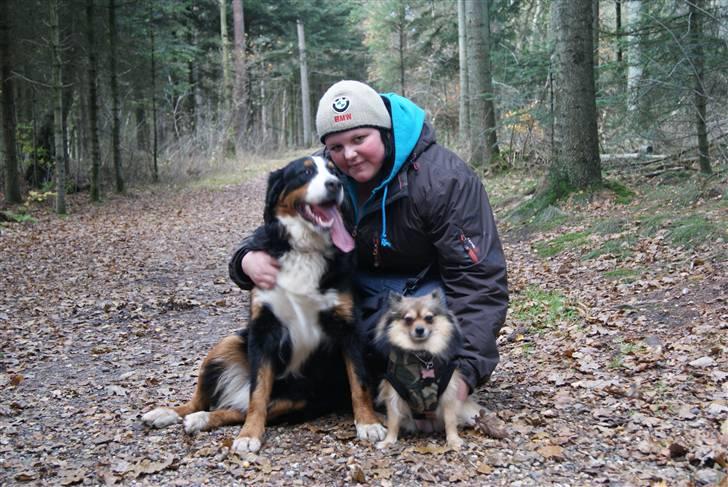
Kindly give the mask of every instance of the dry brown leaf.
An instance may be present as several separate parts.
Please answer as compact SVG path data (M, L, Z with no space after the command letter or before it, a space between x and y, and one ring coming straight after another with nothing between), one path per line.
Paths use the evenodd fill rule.
M172 465L174 461L174 455L169 455L160 460L156 461L146 458L143 459L132 467L132 472L134 477L147 474L153 474L164 470Z
M481 463L477 466L476 470L478 473L487 475L491 473L492 473L493 469L491 466L486 463Z
M415 446L407 450L422 454L427 454L440 455L451 450L447 445L439 445L430 443L424 446L419 445Z
M11 374L9 378L9 381L12 386L17 386L24 381L24 376L20 374Z
M67 470L59 473L59 483L64 486L77 484L82 482L86 476L86 471L82 470Z
M504 422L498 418L494 412L489 414L483 409L481 409L478 416L475 419L475 430L486 436L497 439L505 439L508 435L507 430Z
M349 465L351 481L357 483L362 483L362 484L366 482L366 476L361 466L357 464Z
M16 480L21 482L25 482L35 480L37 477L37 473L30 471L26 471L16 474L15 479Z
M563 461L565 458L563 448L559 446L555 445L548 445L537 449L537 452L541 455L546 459L553 459L557 461Z

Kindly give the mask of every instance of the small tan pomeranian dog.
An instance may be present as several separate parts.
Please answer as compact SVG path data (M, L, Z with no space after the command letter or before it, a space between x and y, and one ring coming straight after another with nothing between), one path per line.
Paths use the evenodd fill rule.
M396 443L401 426L410 431L416 431L416 420L433 420L435 430L445 430L448 447L458 450L464 442L458 434L458 424L473 426L481 407L469 397L464 401L458 398L458 388L460 373L453 362L462 347L462 334L454 316L447 308L440 288L422 297L404 297L395 293L390 294L389 309L377 324L375 344L381 353L388 357L386 373L379 387L378 401L386 406L388 432L384 440L378 443L377 448L384 449Z

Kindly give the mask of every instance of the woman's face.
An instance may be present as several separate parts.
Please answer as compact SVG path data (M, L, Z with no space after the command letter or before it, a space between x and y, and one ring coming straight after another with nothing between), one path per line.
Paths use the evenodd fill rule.
M385 148L378 128L362 127L328 135L325 139L325 144L331 158L340 170L359 183L366 183L372 181L383 165L385 154Z

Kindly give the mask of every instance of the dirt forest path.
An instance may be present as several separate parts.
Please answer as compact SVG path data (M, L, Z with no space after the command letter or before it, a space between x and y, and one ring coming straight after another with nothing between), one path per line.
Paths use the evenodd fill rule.
M500 338L502 362L492 382L477 392L478 400L502 420L509 434L505 439L490 438L476 431L465 431L466 445L461 452L446 451L443 437L407 436L392 451L382 452L357 440L350 417L333 415L300 425L282 425L269 428L262 454L241 458L227 453L237 427L186 437L180 425L153 431L140 424L140 415L156 405L184 402L192 393L198 365L211 345L246 322L245 295L228 280L227 261L237 242L260 222L266 177L260 176L248 182L214 189L144 192L109 199L104 205L71 204L67 218L40 217L36 223L0 229L0 485L99 485L267 485L435 485L461 482L465 485L711 485L725 482L727 428L726 381L726 280L723 262L667 259L661 247L643 249L652 262L649 275L625 288L602 277L598 264L583 268L568 251L547 262L533 255L532 242L504 234L512 290L519 307ZM575 306L558 326L526 327L523 311L541 305L534 289L557 290Z

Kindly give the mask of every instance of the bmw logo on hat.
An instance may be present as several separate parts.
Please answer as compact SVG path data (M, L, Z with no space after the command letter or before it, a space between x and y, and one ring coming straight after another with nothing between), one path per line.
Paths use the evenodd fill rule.
M336 98L333 103L332 106L335 111L340 113L346 111L349 106L350 103L347 97L343 96Z

